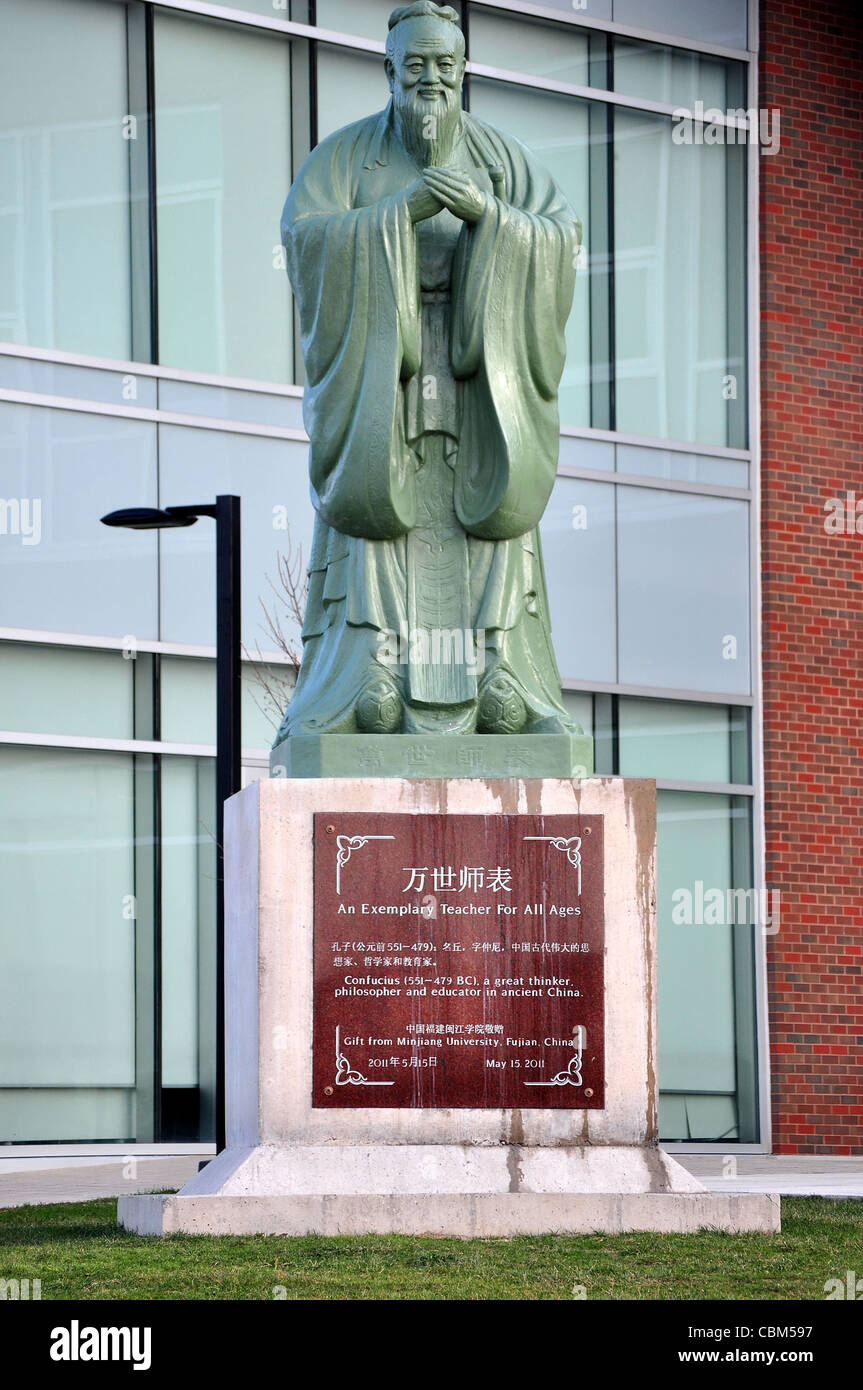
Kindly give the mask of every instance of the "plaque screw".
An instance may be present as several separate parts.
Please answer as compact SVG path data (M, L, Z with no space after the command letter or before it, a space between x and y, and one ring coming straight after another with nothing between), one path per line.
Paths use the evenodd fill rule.
M324 1094L330 1097L333 1093L333 1086L328 1086L324 1088Z
M584 1092L585 1098L589 1099L593 1097L594 1092L592 1088L586 1088Z
M335 827L332 825L328 825L326 828L326 833L331 834L335 833Z
M584 832L582 832L586 835L590 835L592 832L591 827L584 827Z

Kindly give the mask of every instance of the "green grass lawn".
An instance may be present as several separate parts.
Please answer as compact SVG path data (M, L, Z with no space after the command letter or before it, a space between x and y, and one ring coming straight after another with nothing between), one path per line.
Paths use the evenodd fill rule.
M570 1300L574 1285L584 1285L588 1299L651 1300L720 1299L823 1300L825 1281L854 1269L863 1275L863 1202L783 1198L781 1235L730 1235L706 1232L682 1236L652 1234L530 1237L465 1241L425 1237L204 1237L177 1235L161 1240L130 1235L116 1226L116 1200L0 1210L0 1279L41 1279L42 1299L133 1300L271 1300L277 1296L293 1299Z

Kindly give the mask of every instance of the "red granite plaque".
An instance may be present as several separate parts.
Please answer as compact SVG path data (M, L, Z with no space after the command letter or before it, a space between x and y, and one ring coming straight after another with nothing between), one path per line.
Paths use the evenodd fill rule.
M314 1107L503 1108L604 1108L603 887L603 817L596 815L422 815L331 812L314 816L314 1038L313 1103Z

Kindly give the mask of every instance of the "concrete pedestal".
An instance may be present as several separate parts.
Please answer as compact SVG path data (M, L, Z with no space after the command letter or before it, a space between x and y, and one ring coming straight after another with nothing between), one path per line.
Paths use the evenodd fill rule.
M226 805L227 1122L228 1147L175 1196L128 1196L118 1202L120 1224L141 1234L196 1233L330 1234L397 1233L474 1236L601 1231L779 1230L779 1202L774 1196L710 1193L657 1146L655 871L655 789L642 780L494 780L272 779L247 787ZM601 815L604 827L605 981L605 1103L603 1109L431 1109L378 1106L315 1108L312 1102L313 900L313 815L333 811L471 815Z

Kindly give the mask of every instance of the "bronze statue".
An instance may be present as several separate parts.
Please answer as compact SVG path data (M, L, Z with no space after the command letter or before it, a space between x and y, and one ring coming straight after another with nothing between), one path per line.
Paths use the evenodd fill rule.
M580 227L564 196L521 143L461 110L465 46L455 10L423 0L392 12L385 61L392 99L385 110L349 125L324 140L304 162L286 202L282 223L288 270L298 307L307 380L303 415L311 441L310 477L316 515L300 677L275 744L297 734L458 734L581 733L565 714L553 651L538 526L555 480L559 446L558 387L564 363L564 329L572 302Z

